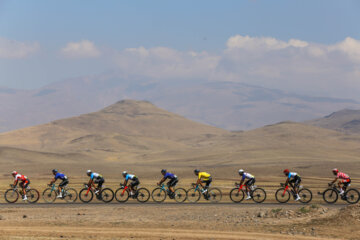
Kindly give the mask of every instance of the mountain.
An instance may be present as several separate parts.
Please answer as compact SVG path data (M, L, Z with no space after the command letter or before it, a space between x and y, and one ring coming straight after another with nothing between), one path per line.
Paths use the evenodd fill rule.
M291 168L307 176L326 176L330 175L324 168L340 167L351 172L351 176L358 177L360 156L360 136L349 136L340 132L300 123L283 122L248 131L232 132L195 122L157 107L148 102L128 100L116 103L99 111L65 119L58 120L45 124L0 134L0 158L3 164L3 171L10 172L14 169L24 169L32 175L44 176L49 174L49 169L59 168L75 176L82 176L89 167L115 178L119 177L119 172L125 169L135 172L145 178L154 179L162 168L172 169L185 178L193 178L192 169L199 168L212 172L218 178L237 178L236 169L243 168L256 174L261 179L266 180L268 176L282 176L282 168Z
M126 99L147 100L166 110L183 116L189 119L228 130L248 130L285 120L302 121L321 117L330 112L345 108L360 109L360 104L352 100L305 96L241 83L218 81L208 81L197 79L182 81L158 81L132 77L120 76L116 74L104 74L104 75L71 79L51 84L40 89L28 90L21 90L1 89L0 94L0 132L8 131L49 122L54 120L97 111L119 100Z
M340 111L334 112L331 114L322 118L317 119L309 121L304 122L306 123L315 126L331 129L344 132L350 134L359 134L360 132L360 110L353 110L345 109Z

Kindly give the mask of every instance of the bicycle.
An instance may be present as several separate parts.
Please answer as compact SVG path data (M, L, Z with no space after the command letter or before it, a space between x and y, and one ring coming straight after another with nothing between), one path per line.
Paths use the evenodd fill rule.
M188 190L187 193L187 199L191 202L198 202L200 199L202 194L205 200L209 200L214 203L219 202L222 198L222 193L220 189L216 188L210 188L206 189L202 187L199 189L201 185L193 183L192 185L193 187Z
M292 188L289 192L289 185L288 185L284 187L284 184L280 184L282 187L277 190L275 194L276 200L280 203L286 203L290 200L290 196L292 195L295 201L296 197L296 193L294 189L294 186L290 184ZM309 189L301 187L300 185L298 193L300 197L300 200L298 200L302 203L309 203L312 199L312 193Z
M111 202L114 198L114 192L109 188L104 188L99 192L101 193L95 193L95 191L92 186L88 186L85 182L84 186L85 186L79 193L79 198L82 202L87 203L88 203L93 199L94 195L95 195L97 199L106 203L107 203Z
M260 188L258 188L254 185L249 188L250 195L253 201L257 203L261 203L265 201L266 197L266 192L264 189ZM243 200L245 196L245 192L242 188L246 186L247 185L240 185L236 183L235 184L236 188L233 188L230 192L230 198L233 202L238 203L239 203Z
M19 198L19 196L23 197L23 192L18 190L18 187L11 184L10 186L12 188L7 190L6 191L4 195L5 199L8 203L16 203ZM32 203L36 203L39 199L40 195L38 191L36 189L32 189L28 186L26 189L27 202Z
M130 195L130 191L129 186L125 186L122 184L120 184L120 188L117 189L115 193L115 199L119 202L123 203L127 201L130 197L142 203L146 202L148 201L150 197L150 193L148 189L144 188L140 188L136 189L136 191L134 195Z
M164 201L168 195L170 199L175 199L176 202L180 203L185 201L186 199L186 193L187 193L185 189L181 188L174 189L174 193L170 191L168 187L166 189L165 185L166 186L165 184L161 184L160 187L155 188L152 192L152 199L156 202L160 203Z
M44 201L48 203L52 203L56 200L58 195L59 195L58 187L57 187L54 182L53 184L49 184L50 188L46 188L43 192L42 194ZM76 201L78 197L77 191L76 190L72 188L69 188L66 186L62 188L62 197L59 199L62 199L69 203L72 203Z
M343 195L341 195L340 194L340 190L338 188L335 184L329 184L329 188L324 191L323 193L319 192L320 195L324 195L323 196L324 201L330 204L332 204L336 202L338 200L339 196L340 195L342 200L343 200L349 203L350 204L356 204L360 199L360 195L359 191L353 188L351 188L345 191Z

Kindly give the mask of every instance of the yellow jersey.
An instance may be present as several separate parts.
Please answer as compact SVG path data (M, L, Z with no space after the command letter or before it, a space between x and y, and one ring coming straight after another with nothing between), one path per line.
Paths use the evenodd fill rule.
M208 179L212 176L208 173L204 172L199 172L198 177L198 179L200 179L204 181L210 180Z

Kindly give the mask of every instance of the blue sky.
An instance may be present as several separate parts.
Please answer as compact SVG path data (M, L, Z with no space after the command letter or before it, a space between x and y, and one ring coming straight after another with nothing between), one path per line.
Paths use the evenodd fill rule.
M118 67L117 55L125 56L124 49L144 47L146 49L161 47L176 50L179 54L191 51L199 53L204 51L214 57L224 58L228 40L236 35L249 36L253 39L262 38L273 38L279 41L287 42L291 39L297 39L312 44L333 49L332 46L343 41L348 37L357 41L348 43L357 48L357 42L360 38L360 1L354 1L238 1L233 0L219 1L202 0L180 1L151 1L147 0L139 1L0 1L0 36L3 40L0 44L0 86L32 89L63 79L94 74L100 74ZM85 40L91 42L90 48L96 49L99 54L93 53L76 57L72 54L64 56L67 44L80 42ZM10 51L23 43L26 45L24 51L15 56L9 53L1 55L1 47ZM246 81L266 86L269 80L250 79ZM263 62L265 56L262 61L258 60L253 62L254 66ZM327 56L329 61L334 57L333 52ZM346 65L348 60L346 58L342 64ZM157 61L151 59L150 65ZM127 71L123 65L121 71ZM318 71L312 75L319 75ZM355 67L359 62L353 63ZM347 71L343 68L343 74ZM326 79L326 75L320 77ZM306 92L305 88L301 91Z

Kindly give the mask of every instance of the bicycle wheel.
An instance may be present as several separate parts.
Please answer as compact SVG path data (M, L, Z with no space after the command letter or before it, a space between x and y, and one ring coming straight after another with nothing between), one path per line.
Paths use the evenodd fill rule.
M42 196L45 202L49 203L53 203L56 199L57 195L56 197L56 191L51 188L48 188L43 191Z
M312 199L312 193L309 189L303 188L304 189L300 189L299 192L300 200L298 200L302 203L309 203Z
M150 192L145 188L139 188L136 193L137 195L136 197L138 201L143 203L148 201L150 197Z
M276 191L275 196L276 200L280 203L285 203L289 201L290 197L290 193L287 189L285 192L285 188L281 188Z
M241 189L239 192L239 188L235 188L230 191L230 198L233 202L238 203L239 203L244 199L245 195L244 191Z
M216 188L211 188L209 189L208 190L208 198L211 202L216 203L220 201L221 201L222 197L222 193L220 189Z
M198 202L201 196L201 194L199 190L200 189L196 189L193 187L194 188L190 188L187 192L187 197L188 201L193 202L193 203Z
M26 192L27 197L27 201L30 203L35 203L39 200L40 196L39 192L37 191L39 190L33 189L28 189Z
M185 189L181 188L177 188L179 189L175 189L175 194L174 198L176 202L181 203L185 201L187 197L187 193Z
M76 201L78 197L77 191L76 190L72 188L69 188L64 191L65 196L64 197L65 201L69 203L72 203Z
M330 204L331 204L335 203L338 199L338 195L337 191L336 191L333 189L328 189L323 192L323 197L324 201Z
M354 189L349 189L349 190L345 192L345 197L346 201L350 204L356 204L360 199L360 195L358 190Z
M104 188L103 190L102 188L101 195L101 200L106 203L107 203L111 202L114 198L114 192L109 188Z
M82 189L79 193L79 198L82 202L87 203L88 203L92 200L94 195L93 191L88 191L88 188L86 188Z
M129 198L129 194L128 190L124 190L123 188L120 188L116 190L115 195L115 199L119 202L123 203L127 201Z
M16 191L12 189L8 189L4 194L4 196L5 200L9 203L14 203L18 200L19 196L19 193Z
M252 192L251 194L252 196L253 201L257 203L261 203L265 201L266 197L266 191L264 189L260 188L255 188Z
M159 187L153 190L151 195L153 200L154 201L159 203L163 202L166 198L167 193L166 192L165 190Z

